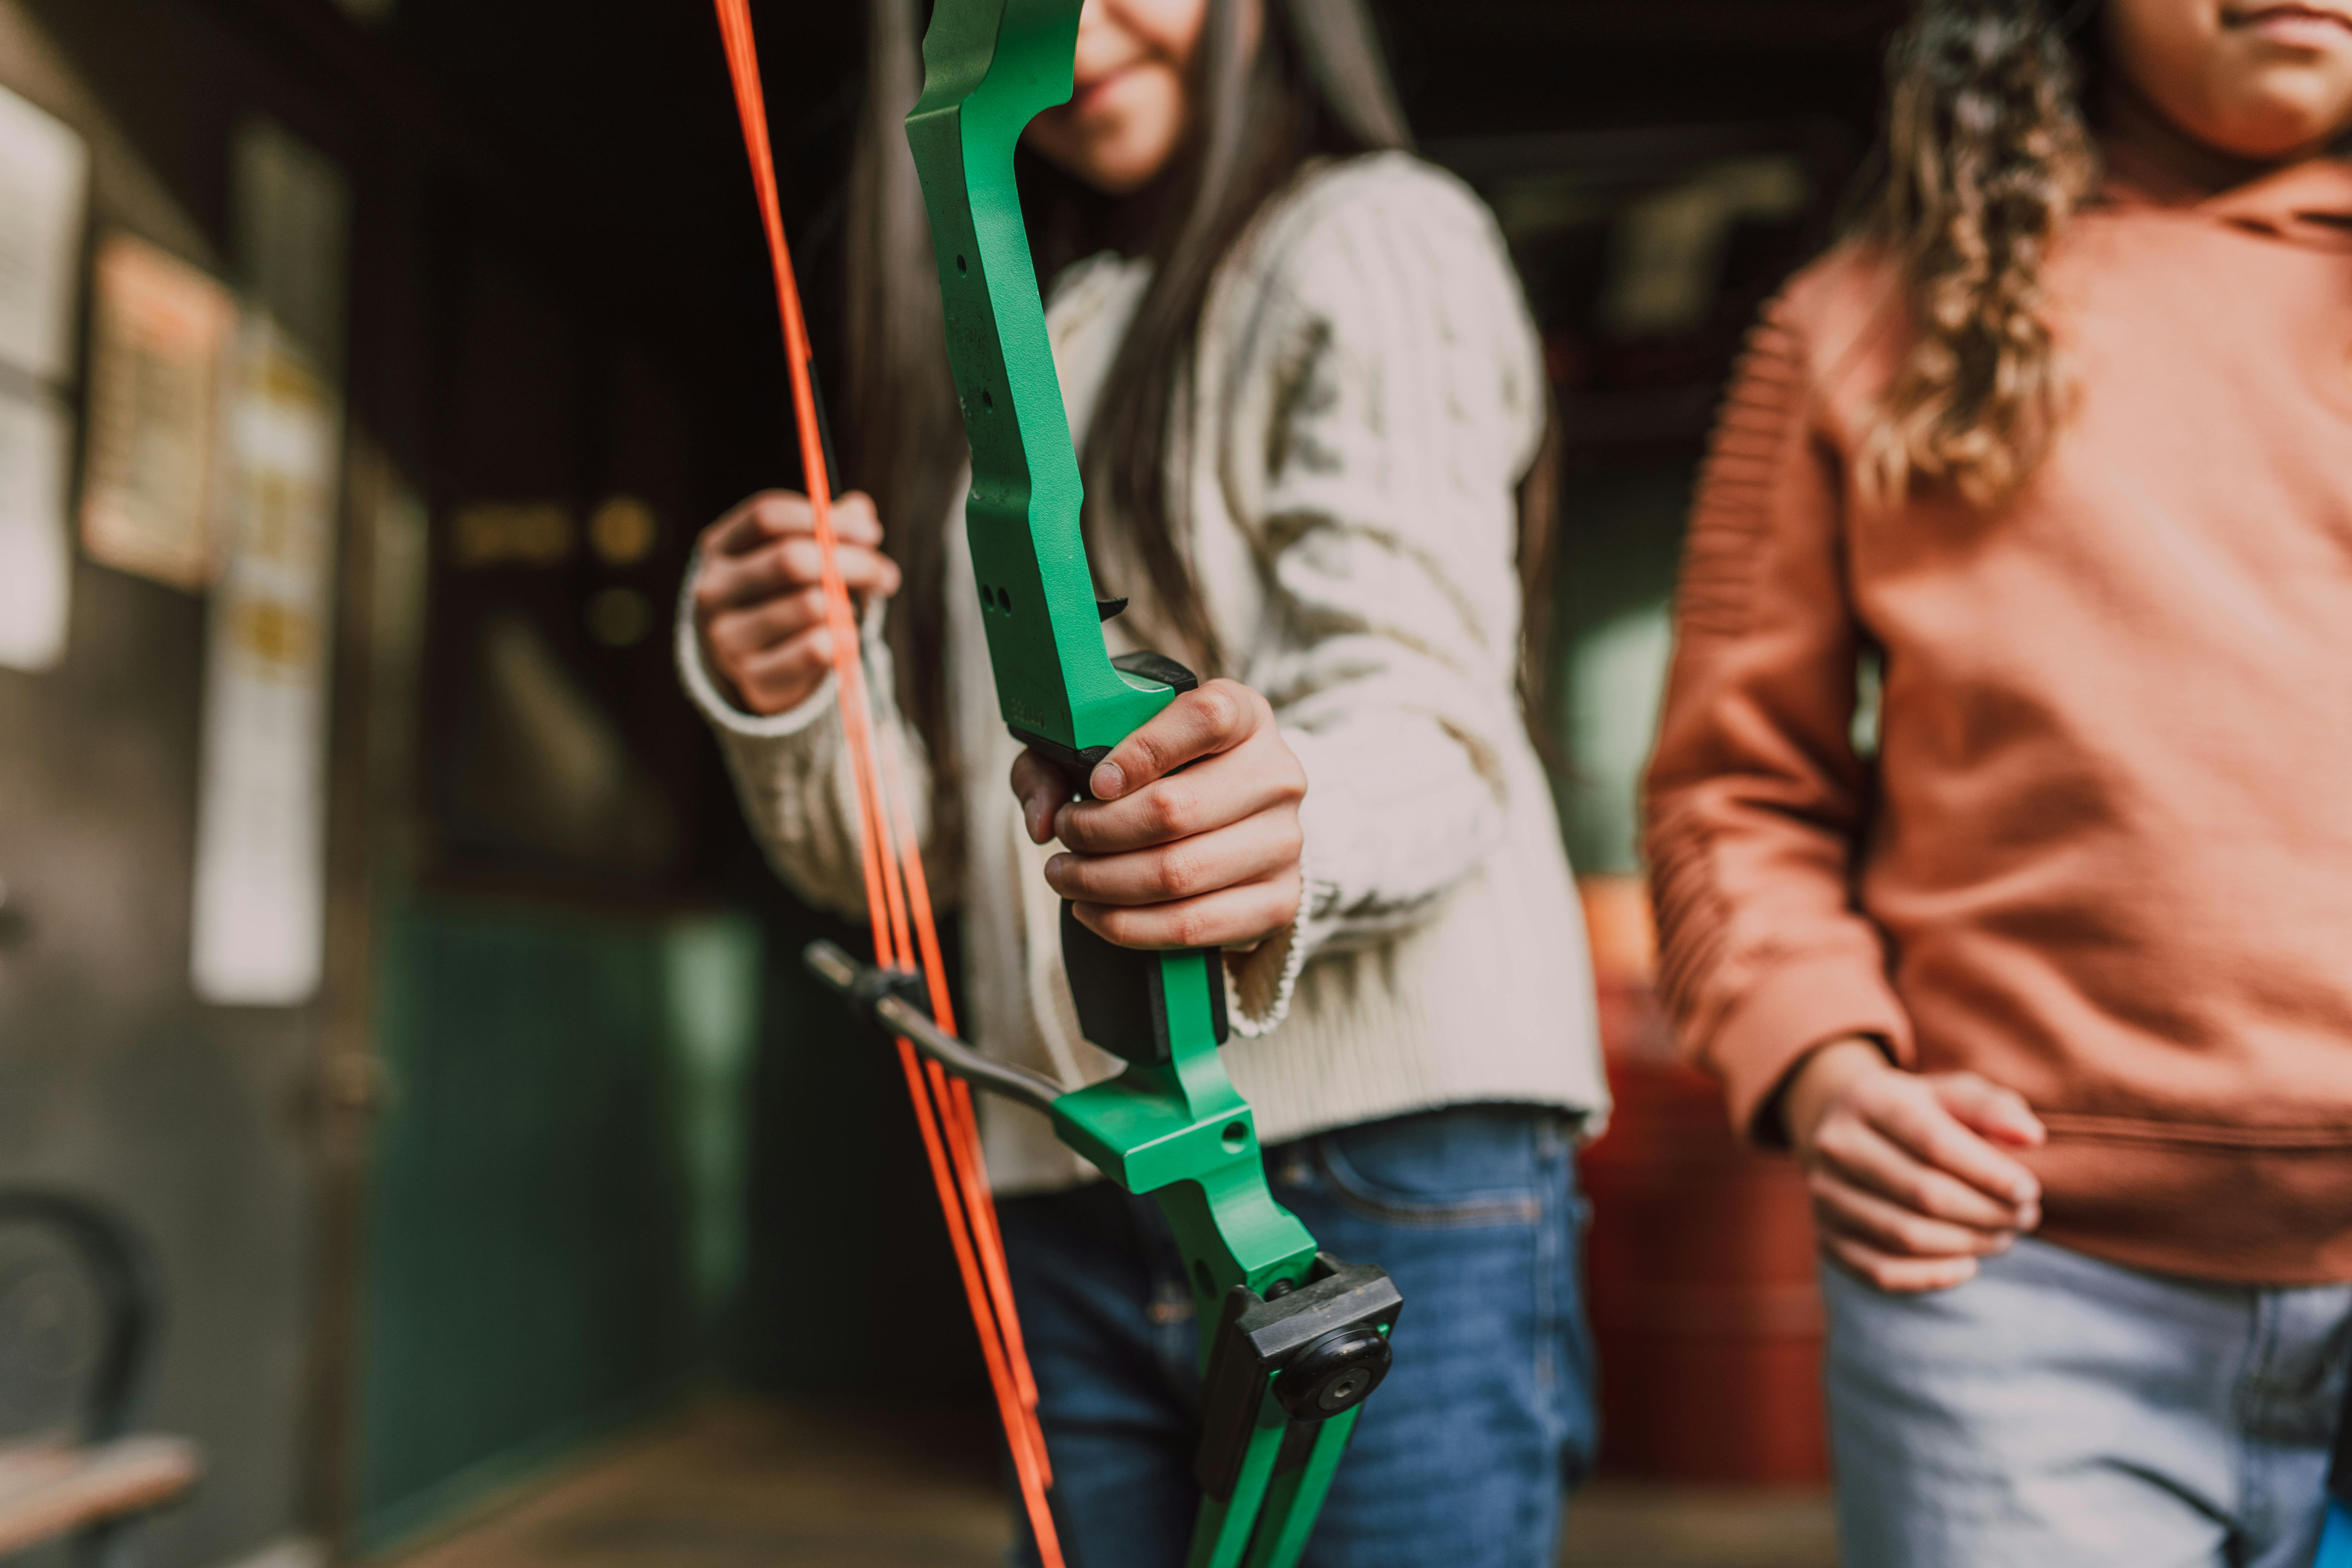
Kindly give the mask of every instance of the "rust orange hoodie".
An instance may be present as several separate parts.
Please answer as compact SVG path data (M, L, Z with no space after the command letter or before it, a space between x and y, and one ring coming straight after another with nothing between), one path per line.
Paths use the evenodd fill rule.
M2216 1279L2290 1283L2352 1279L2352 163L2321 160L2206 200L2170 195L2125 166L2063 235L2047 272L2083 397L2053 455L2015 501L1987 514L1928 495L1872 513L1857 493L1853 458L1872 406L1906 346L1906 312L1887 268L1853 248L1816 264L1767 312L1726 406L1693 516L1677 607L1678 647L1647 790L1649 850L1662 937L1662 986L1690 1049L1722 1079L1744 1129L1810 1048L1845 1034L1870 1034L1922 1071L1968 1068L2024 1094L2053 1134L2038 1154L2048 1239L2129 1265ZM1883 717L1874 764L1853 742L1858 655L1883 655Z

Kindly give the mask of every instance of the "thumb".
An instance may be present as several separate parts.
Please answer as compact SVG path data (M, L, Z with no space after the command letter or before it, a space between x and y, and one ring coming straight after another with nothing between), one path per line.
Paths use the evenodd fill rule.
M2021 1147L2038 1147L2047 1140L2047 1130L2024 1099L2013 1090L1992 1083L1971 1072L1939 1075L1931 1079L1937 1100L1954 1118L1986 1138Z

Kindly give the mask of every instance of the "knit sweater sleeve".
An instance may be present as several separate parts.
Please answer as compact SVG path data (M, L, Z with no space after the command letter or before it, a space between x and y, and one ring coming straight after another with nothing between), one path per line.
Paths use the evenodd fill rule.
M1250 471L1224 476L1260 552L1270 615L1286 619L1287 634L1246 678L1266 695L1305 769L1306 902L1286 956L1292 970L1323 946L1361 944L1422 923L1501 839L1508 800L1510 747L1524 744L1514 687L1520 612L1516 572L1517 488L1542 431L1541 356L1500 236L1486 208L1451 177L1400 156L1364 161L1298 204L1290 232L1265 247L1270 272L1242 330L1227 417L1253 424L1227 450L1244 454Z
M691 593L698 561L689 563L677 619L676 655L686 692L715 732L754 836L781 878L807 903L857 920L866 915L859 808L853 763L838 713L836 681L832 676L801 705L782 714L762 717L744 711L723 691L704 663L694 625ZM878 699L877 739L896 751L907 800L919 837L929 842L931 795L925 749L888 700L893 674L887 646L877 635L878 616L864 639L867 685ZM929 868L935 891L944 903L950 894L934 868Z
M1888 981L1883 937L1854 902L1854 862L1865 775L1852 742L1860 634L1843 585L1842 458L1822 423L1801 315L1784 300L1769 309L1754 333L1722 413L1691 516L1676 605L1676 647L1657 743L1646 780L1647 851L1661 942L1660 988L1688 1050L1725 1082L1735 1124L1750 1132L1789 1072L1812 1047L1847 1035L1874 1036L1901 1060L1910 1060L1909 1025Z

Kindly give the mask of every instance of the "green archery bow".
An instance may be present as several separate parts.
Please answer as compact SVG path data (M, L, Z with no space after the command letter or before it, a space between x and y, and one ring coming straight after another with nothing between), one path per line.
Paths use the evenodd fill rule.
M1321 1256L1307 1228L1271 1196L1251 1110L1231 1082L1217 1054L1227 1035L1222 955L1213 950L1147 952L1115 947L1081 926L1064 905L1064 953L1086 1038L1129 1064L1118 1078L1077 1090L992 1064L931 1025L886 977L860 976L841 954L812 955L819 970L846 988L865 984L866 1006L951 1069L1047 1110L1062 1139L1123 1186L1160 1201L1187 1262L1202 1330L1204 1435L1196 1469L1204 1492L1189 1568L1289 1568L1301 1555L1362 1402L1384 1374L1399 1294L1382 1272ZM1002 714L1017 737L1080 781L1109 749L1195 684L1191 671L1154 654L1111 658L1100 626L1119 605L1097 604L1081 530L1082 487L1013 177L1014 145L1032 118L1070 97L1080 0L939 0L924 46L926 89L907 123L937 249L950 357L973 459L966 522Z

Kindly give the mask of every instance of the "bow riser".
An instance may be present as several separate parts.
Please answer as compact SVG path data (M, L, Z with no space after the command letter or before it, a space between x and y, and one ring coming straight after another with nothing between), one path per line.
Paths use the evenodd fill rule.
M943 295L950 360L970 442L973 474L966 522L1003 716L1009 726L1078 760L1113 745L1174 699L1167 682L1133 679L1112 667L1101 626L1082 533L1083 489L1014 183L1013 153L1022 132L1038 111L1068 100L1080 0L986 0L975 5L941 5L925 43L927 89L908 121L908 136L920 171Z
M1207 1381L1221 1393L1204 1417L1202 1507L1188 1568L1288 1568L1299 1559L1363 1398L1386 1369L1386 1335L1400 1301L1385 1274L1318 1257L1311 1235L1272 1197L1250 1108L1234 1089L1218 1055L1225 1037L1223 956L1215 951L1140 952L1110 945L1064 909L1063 955L1086 1038L1130 1063L1118 1078L1060 1096L1050 1107L1059 1136L1129 1191L1158 1197L1193 1283ZM1109 658L1082 531L1083 488L1016 190L1013 159L1021 133L1038 112L1069 99L1081 0L938 0L924 47L927 83L907 127L931 225L950 363L972 455L967 531L1002 715L1015 735L1081 782L1099 757L1195 684L1191 671L1150 653ZM1266 1325L1263 1342L1244 1331L1252 1321ZM1307 1324L1317 1338L1284 1339Z

